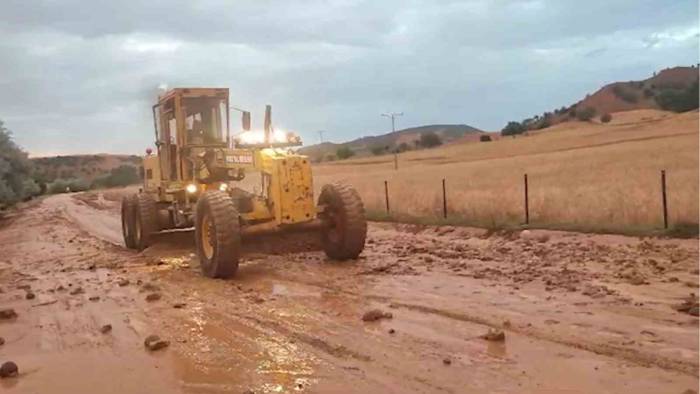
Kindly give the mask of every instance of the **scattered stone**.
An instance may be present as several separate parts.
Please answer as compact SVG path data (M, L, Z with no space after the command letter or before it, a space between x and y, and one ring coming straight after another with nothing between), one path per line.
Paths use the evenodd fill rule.
M18 368L17 364L11 361L7 361L0 366L0 378L4 378L17 376L18 374Z
M699 305L698 298L693 292L680 304L672 306L677 311L689 314L693 316L699 316L699 311L698 309Z
M130 281L128 279L124 278L120 278L117 282L118 286L122 287L126 286L130 284Z
M94 301L98 301L100 300L100 296L90 296L88 299L91 301L96 302Z
M505 339L505 334L502 330L491 328L490 328L488 332L480 336L480 338L490 341L504 341Z
M169 346L169 341L163 340L157 335L151 335L146 338L144 342L144 346L150 351L156 351L164 348Z
M385 312L378 309L374 309L364 313L363 317L362 315L362 320L366 322L372 321L376 321L382 319L389 319L393 318L393 314L389 312Z
M32 292L30 291L25 294L25 298L28 300L34 299L35 298L35 294Z
M87 266L87 270L94 271L96 269L96 265L93 263Z
M0 337L0 346L4 345L5 343L5 339L2 337Z
M186 305L186 303L175 303L173 306L173 308L177 309L181 309L185 307Z
M392 328L388 330L389 335L390 334L394 334L396 332L395 329Z
M505 320L502 325L504 329L505 328L510 328L512 325L510 321L511 320Z
M145 300L149 302L157 301L161 299L161 294L159 293L151 293L146 296Z
M82 287L76 287L75 289L71 290L69 294L74 295L82 294L84 293L84 289L83 291Z
M11 308L7 308L5 309L1 309L0 312L0 319L12 319L17 317L17 313Z
M148 291L152 292L159 291L160 289L158 286L150 282L147 282L141 286L141 292L145 292Z
M443 359L443 364L446 365L451 365L452 361L450 360L452 359L446 358Z
M692 389L687 389L681 394L698 394L698 392L696 390Z
M100 328L100 332L103 334L105 334L111 331L112 329L112 328L111 324L105 324Z

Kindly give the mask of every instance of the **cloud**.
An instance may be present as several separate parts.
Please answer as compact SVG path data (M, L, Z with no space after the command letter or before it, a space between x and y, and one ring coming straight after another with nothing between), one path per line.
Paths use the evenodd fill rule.
M309 144L317 141L316 129L328 130L327 137L338 141L387 130L390 126L379 114L385 111L404 111L398 127L431 123L465 123L486 129L498 129L507 122L570 103L607 82L647 77L658 68L698 62L697 2L691 1L620 0L583 2L570 0L361 1L347 0L294 2L269 0L230 1L212 0L195 2L182 0L120 1L4 1L0 21L0 116L13 131L18 142L34 154L93 152L139 153L153 142L150 108L161 86L219 86L231 88L231 104L253 110L253 123L261 123L264 104L273 104L276 124L300 132Z

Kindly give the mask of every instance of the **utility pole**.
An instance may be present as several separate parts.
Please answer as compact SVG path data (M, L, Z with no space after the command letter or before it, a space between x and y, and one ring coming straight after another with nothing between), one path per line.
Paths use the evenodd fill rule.
M381 116L387 117L391 118L392 128L392 133L396 132L395 131L395 118L398 116L403 116L403 112L388 112L386 113L382 113ZM396 150L395 149L394 156L394 169L398 171L398 154Z
M387 117L391 118L392 126L392 133L395 132L395 117L402 116L403 116L403 112L395 113L397 112L392 112L388 113L382 113L381 116Z
M320 143L323 143L324 141L323 137L324 133L328 132L325 130L319 130L316 132L318 132L320 140Z

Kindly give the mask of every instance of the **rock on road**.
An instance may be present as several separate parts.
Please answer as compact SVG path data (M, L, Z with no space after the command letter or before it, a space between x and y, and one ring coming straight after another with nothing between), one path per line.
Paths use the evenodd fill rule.
M104 194L57 195L28 203L0 222L0 307L15 309L17 317L0 320L0 362L13 361L19 366L19 376L0 380L0 388L9 393L166 393L297 392L320 393L487 393L588 393L592 392L679 393L698 387L698 317L673 308L698 293L698 240L669 240L537 231L489 234L484 230L371 223L365 252L357 262L329 262L321 252L261 253L252 248L245 256L236 279L214 280L201 277L188 231L161 236L158 244L140 253L122 248L118 198ZM144 340L155 334L168 346L144 349ZM367 311L380 310L382 318L362 320ZM487 340L489 332L503 333L498 340Z

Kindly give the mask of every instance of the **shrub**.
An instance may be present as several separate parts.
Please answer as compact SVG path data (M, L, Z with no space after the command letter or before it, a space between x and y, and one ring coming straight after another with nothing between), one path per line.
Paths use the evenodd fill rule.
M612 90L615 95L622 100L629 103L637 103L639 98L636 93L627 89L622 85L618 84L613 87Z
M576 116L578 120L583 121L588 121L592 119L596 114L596 109L592 107L588 107L578 110Z
M698 83L697 81L687 88L683 90L667 89L662 90L659 94L654 97L657 103L662 109L677 112L684 112L699 108L698 107Z
M432 132L429 132L421 134L419 142L421 146L425 148L429 148L438 146L442 144L442 142L440 138L436 133Z
M51 183L48 187L48 192L52 194L71 192L84 191L89 189L89 185L85 180L77 178L70 179L58 179Z
M337 158L341 160L349 158L355 155L354 151L348 147L342 147L338 149L337 148L336 154Z
M0 120L0 207L8 206L37 194L40 190L36 182L32 179L33 171L33 167L25 152L20 149L11 139L11 133Z
M480 136L480 142L488 142L492 141L491 136L489 135L484 134Z
M370 149L373 155L380 155L384 153L385 153L385 147L383 146L375 146Z
M140 177L135 166L127 165L122 165L111 170L109 174L106 174L96 178L91 184L91 188L104 187L113 187L124 186L139 183Z
M526 131L526 128L521 123L513 121L511 121L501 130L501 134L504 136L515 135L520 134Z
M609 123L612 119L612 115L608 113L606 113L602 115L601 114L600 121L603 123Z

